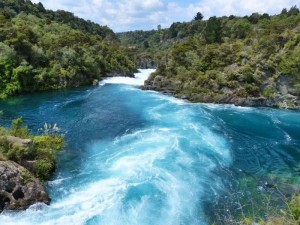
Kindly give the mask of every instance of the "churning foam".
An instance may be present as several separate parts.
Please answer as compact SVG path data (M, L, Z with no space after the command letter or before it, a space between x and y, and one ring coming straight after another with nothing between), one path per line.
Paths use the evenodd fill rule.
M151 73L155 72L155 69L140 69L139 72L134 74L135 75L134 78L128 77L115 77L107 78L100 82L100 85L111 84L125 84L129 85L138 86L144 85L144 81L147 80Z
M113 139L101 139L87 146L85 150L86 156L82 159L87 161L83 167L79 166L80 174L71 178L67 177L51 183L50 188L55 190L63 189L61 196L54 196L53 204L40 208L34 207L16 214L0 215L0 223L8 225L17 223L26 225L31 224L48 225L59 224L90 225L94 224L101 225L156 225L201 225L206 224L202 211L202 201L222 186L221 178L216 177L211 171L221 164L229 164L231 159L227 142L221 135L213 132L207 124L208 113L200 107L196 108L188 103L183 105L172 101L168 98L137 91L135 95L127 93L132 98L127 103L130 110L135 110L145 121L144 125L131 132L127 132Z

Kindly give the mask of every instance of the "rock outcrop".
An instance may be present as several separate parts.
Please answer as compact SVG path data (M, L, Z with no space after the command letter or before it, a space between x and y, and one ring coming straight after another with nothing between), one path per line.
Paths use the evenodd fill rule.
M229 90L222 90L223 93L214 92L208 93L196 93L182 94L181 90L186 88L180 81L175 81L167 78L163 76L158 75L151 80L146 80L142 89L145 90L152 90L164 93L179 98L193 102L212 103L229 104L233 104L237 106L264 107L270 107L292 109L300 109L300 98L296 96L296 91L291 87L293 86L287 78L281 78L282 80L277 80L277 93L270 97L265 97L261 96L255 97L242 97L238 96L236 92Z
M144 82L144 86L141 88L144 90L153 90L161 92L165 94L174 94L176 89L176 82L170 80L162 76L157 76L153 79L155 80L147 80Z
M153 58L147 55L142 55L138 56L137 60L137 64L139 68L144 69L154 69L156 67Z
M10 145L15 146L19 146L17 147L28 149L28 150L30 153L33 149L33 141L30 139L23 139L13 136L7 135L3 135L5 136L1 136L0 138L3 138L7 140Z
M94 79L92 83L93 86L97 86L99 84L99 80L98 79Z
M16 163L11 161L0 161L0 212L4 210L22 210L27 208L31 205L40 202L47 204L50 204L50 199L46 193L44 188L42 184L35 178L31 174L28 170Z

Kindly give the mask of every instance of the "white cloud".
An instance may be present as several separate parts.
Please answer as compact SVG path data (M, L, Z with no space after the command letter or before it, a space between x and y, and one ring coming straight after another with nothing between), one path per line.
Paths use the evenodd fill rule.
M288 10L291 6L298 5L300 8L300 0L242 0L244 1L236 0L226 0L228 1L220 0L202 0L197 3L189 5L189 9L198 9L194 11L201 11L206 18L216 15L216 16L233 15L240 15L238 16L250 15L254 12L263 13L268 13L272 15L280 13L283 8L288 8Z
M142 29L146 30L155 29L159 23L164 27L170 26L173 22L182 21L191 21L197 12L201 12L205 17L206 19L212 16L235 15L249 15L254 12L274 14L279 13L284 8L289 8L294 5L300 6L300 0L226 0L195 0L193 4L191 0L187 1L181 0L117 0L113 1L109 0L93 0L89 1L85 0L59 0L40 0L44 5L46 8L55 9L53 10L61 9L73 12L77 16L87 19L89 19L102 25L107 25L115 31L137 30ZM32 0L37 3L39 0Z

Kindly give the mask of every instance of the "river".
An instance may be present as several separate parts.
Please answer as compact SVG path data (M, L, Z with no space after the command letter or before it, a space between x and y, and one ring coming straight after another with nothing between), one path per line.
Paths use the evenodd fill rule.
M274 174L279 177L293 179L293 183L299 184L300 166L300 112L294 111L260 108L235 107L231 105L193 104L151 91L143 91L138 88L153 70L142 70L135 78L110 78L101 82L99 86L19 96L0 102L0 110L4 111L0 119L1 125L8 126L13 118L23 116L25 122L33 133L38 133L45 122L52 124L57 123L63 133L68 144L60 154L58 160L58 168L52 180L46 184L52 201L50 206L38 204L25 211L15 213L5 212L0 215L0 224L49 225L57 224L88 225L98 224L103 225L184 225L209 224L210 212L215 209L212 202L228 193L236 193L238 181L249 177L257 182L249 192L259 191L259 184Z

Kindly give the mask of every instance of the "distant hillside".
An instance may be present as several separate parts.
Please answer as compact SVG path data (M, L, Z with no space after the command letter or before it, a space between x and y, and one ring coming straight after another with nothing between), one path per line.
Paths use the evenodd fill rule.
M69 87L75 87L83 85L91 84L94 79L100 79L107 74L115 73L132 74L135 69L135 63L125 54L126 50L120 47L119 41L115 34L107 27L100 26L90 21L86 21L75 16L71 13L63 11L56 11L46 10L41 3L34 4L29 1L19 0L0 0L0 98L22 93Z
M226 17L212 17L205 21L198 19L183 23L173 23L170 28L161 30L128 32L117 34L123 45L129 46L134 49L137 58L150 57L156 62L157 72L147 81L145 88L171 93L194 102L233 103L239 105L264 106L299 108L300 78L300 16L299 9L295 6L288 10L283 9L281 13L273 16L255 13L249 16L241 17L232 16Z
M52 20L61 23L68 25L74 29L80 30L86 33L94 34L99 35L103 38L106 38L111 40L118 41L117 37L111 29L106 26L101 26L93 22L84 20L84 19L76 17L73 13L62 10L53 11L45 9L42 3L35 4L28 0L0 0L0 8L4 9L7 13L13 16L22 12L34 15L40 18L44 17L48 19L48 22Z

